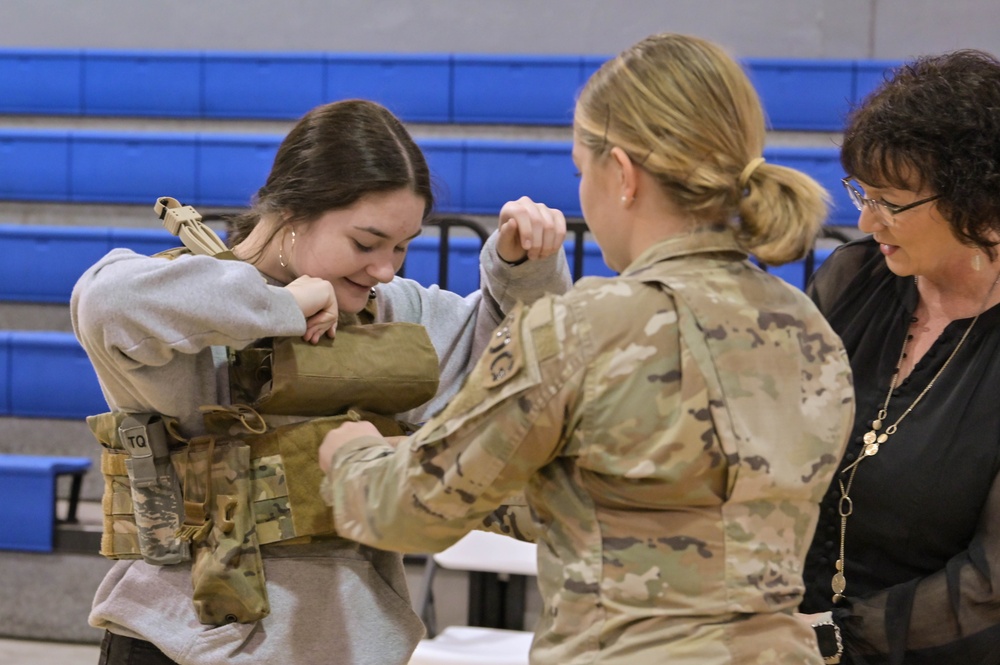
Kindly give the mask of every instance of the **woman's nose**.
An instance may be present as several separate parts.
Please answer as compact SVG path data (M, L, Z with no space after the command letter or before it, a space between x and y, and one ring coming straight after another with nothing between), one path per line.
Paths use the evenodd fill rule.
M864 233L869 234L887 227L888 226L877 212L872 209L869 205L864 205L859 213L858 224L858 229Z
M396 268L392 261L388 259L381 259L371 263L368 267L368 273L377 280L382 283L387 283L392 281L396 273Z

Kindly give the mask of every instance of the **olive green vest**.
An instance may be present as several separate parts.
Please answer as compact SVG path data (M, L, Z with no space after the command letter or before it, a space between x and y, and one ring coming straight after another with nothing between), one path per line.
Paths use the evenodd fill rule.
M335 535L332 512L319 496L323 474L318 465L318 450L326 432L347 420L369 420L386 436L408 434L412 428L394 417L426 402L438 392L438 357L423 326L409 323L374 323L374 302L359 315L342 314L336 337L311 344L297 338L265 339L243 350L229 350L231 405L206 405L201 408L207 433L189 440L182 436L174 419L158 414L105 413L87 418L88 425L103 448L101 466L104 477L102 555L115 559L142 559L161 566L193 560L194 601L202 622L218 625L233 621L249 622L269 613L259 546ZM167 226L190 246L163 253L169 259L190 251L230 259L234 257L192 209L167 198L158 200L156 209Z

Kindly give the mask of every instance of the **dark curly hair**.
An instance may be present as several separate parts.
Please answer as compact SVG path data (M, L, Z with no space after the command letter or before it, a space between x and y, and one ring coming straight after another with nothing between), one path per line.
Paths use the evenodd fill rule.
M850 114L841 153L841 162L845 172L872 186L912 190L927 188L940 195L937 206L959 240L984 249L992 258L996 256L994 236L1000 231L1000 60L986 52L968 49L919 58L898 68Z

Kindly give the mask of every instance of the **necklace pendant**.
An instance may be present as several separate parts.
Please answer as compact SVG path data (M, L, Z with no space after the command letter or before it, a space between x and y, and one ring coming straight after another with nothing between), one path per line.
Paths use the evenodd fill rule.
M875 430L867 432L863 437L863 440L866 445L869 445L875 442L877 437Z
M843 574L841 572L837 572L833 577L831 581L831 587L835 594L841 595L846 588L846 581Z
M878 441L867 442L864 448L863 454L866 456L872 456L876 455L879 451L880 445Z
M833 603L836 604L845 597L841 594L838 593L833 595L832 600Z

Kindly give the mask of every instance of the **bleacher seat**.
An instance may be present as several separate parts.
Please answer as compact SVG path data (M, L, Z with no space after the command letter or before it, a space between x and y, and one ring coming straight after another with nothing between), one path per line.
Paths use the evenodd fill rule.
M58 476L68 474L74 477L66 521L74 521L79 494L80 478L91 467L91 459L83 457L62 457L0 454L0 549L49 552L53 549L56 519L56 480Z
M82 273L113 248L126 247L147 255L180 245L179 240L162 228L142 229L111 227L88 227L0 224L0 254L5 258L0 264L0 301L47 303L68 303L73 286Z
M0 255L7 257L0 264L0 301L32 303L68 303L73 285L83 272L106 253L116 247L125 247L144 254L151 254L179 245L178 239L162 229L141 229L106 227L79 227L0 224ZM404 265L404 275L427 286L446 283L448 289L464 296L479 288L479 253L482 241L478 238L456 237L448 239L447 279L442 280L439 263L440 245L438 236L417 237L411 244ZM599 248L592 242L585 242L578 275L609 275L614 274L604 265ZM572 255L575 239L568 239L565 248L568 256Z
M76 339L71 333L51 331L0 331L0 386L0 415L28 418L77 419L108 410L91 363Z

